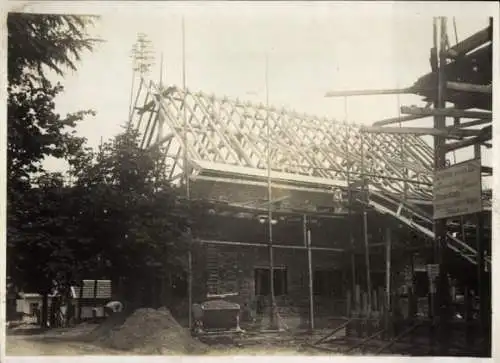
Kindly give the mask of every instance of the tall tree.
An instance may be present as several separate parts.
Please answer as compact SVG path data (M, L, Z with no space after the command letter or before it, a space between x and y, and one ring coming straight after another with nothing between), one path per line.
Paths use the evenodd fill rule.
M75 158L72 169L75 177L75 188L80 196L81 216L81 237L94 241L84 252L86 261L91 261L91 256L99 256L100 273L114 280L125 279L132 295L137 295L137 288L144 286L144 281L151 281L167 272L183 269L186 244L179 243L188 227L189 219L187 206L179 203L176 191L169 184L164 175L165 169L161 150L144 150L140 148L137 133L127 129L123 134L119 135L111 142L104 143L93 155L93 159Z
M52 175L44 176L43 160L48 156L67 158L82 148L85 140L76 135L74 126L88 114L94 114L91 110L80 111L63 117L55 112L55 98L64 89L60 83L53 85L49 78L49 70L63 76L66 69L74 69L83 51L92 50L97 40L87 35L87 29L96 17L10 13L7 20L8 30L8 102L7 179L8 183L7 200L7 233L8 273L18 285L25 285L46 295L57 270L65 271L58 264L67 264L72 260L65 245L68 241L65 235L71 228L61 213L66 204L60 201L67 191L59 185L60 178Z
M41 163L46 156L62 158L80 148L84 140L75 135L74 126L88 114L94 114L91 110L81 111L62 117L55 112L55 97L64 90L62 84L53 85L48 78L49 70L63 76L65 69L77 70L75 64L80 58L80 54L86 50L92 50L97 40L89 37L86 29L96 18L75 16L10 13L7 20L8 30L8 181L14 186L22 182L28 182L31 175L43 170Z

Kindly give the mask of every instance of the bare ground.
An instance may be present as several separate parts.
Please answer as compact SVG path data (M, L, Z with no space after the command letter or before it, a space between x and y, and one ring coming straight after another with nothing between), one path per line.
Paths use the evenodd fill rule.
M6 340L6 356L29 356L52 355L61 356L94 355L137 355L134 353L110 348L95 342L84 341L81 337L96 327L91 325L86 326L82 325L71 329L54 329L44 332L21 332L7 333ZM278 339L274 336L235 340L231 338L223 339L211 343L206 355L213 356L236 355L323 355L326 353L301 350L299 341L292 339Z

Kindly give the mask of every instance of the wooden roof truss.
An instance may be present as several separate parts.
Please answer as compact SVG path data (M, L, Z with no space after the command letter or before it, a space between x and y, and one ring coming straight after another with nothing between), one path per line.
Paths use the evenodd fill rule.
M217 97L199 92L197 93L175 87L161 88L153 82L142 79L136 94L135 103L130 117L133 126L142 136L142 148L161 146L167 158L171 181L175 181L182 176L186 167L191 178L215 177L229 181L237 177L240 181L264 180L267 174L268 146L270 155L271 178L285 180L288 184L321 187L327 190L333 187L346 187L348 181L352 183L361 180L361 175L368 179L369 185L377 190L400 195L404 193L412 198L429 200L432 196L432 148L417 135L394 135L383 133L362 133L360 125L332 120L246 102ZM270 128L270 139L267 133L267 121Z

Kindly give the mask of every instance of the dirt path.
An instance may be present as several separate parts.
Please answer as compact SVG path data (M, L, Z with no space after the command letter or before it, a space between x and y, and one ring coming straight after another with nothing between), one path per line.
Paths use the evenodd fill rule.
M118 351L107 349L88 343L72 342L55 338L44 338L29 336L6 336L6 356L27 356L50 355L64 356L87 355L126 355L126 352Z
M68 329L58 329L37 333L30 332L26 333L14 332L6 335L6 356L29 356L52 355L61 356L94 355L132 355L132 353L120 350L116 350L99 345L99 340L92 342L82 340L82 336L87 335L96 327L91 325L83 325ZM239 342L228 339L209 343L210 348L205 354L211 356L230 355L311 355L322 354L313 350L307 353L298 349L302 340L286 339L272 334L266 337L261 336L249 337Z

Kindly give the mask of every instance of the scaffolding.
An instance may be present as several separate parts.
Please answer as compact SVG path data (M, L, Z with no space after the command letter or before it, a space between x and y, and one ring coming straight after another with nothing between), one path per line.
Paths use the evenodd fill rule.
M393 303L391 291L391 252L394 247L390 228L386 232L385 246L386 272L386 292L373 297L371 286L367 214L373 212L382 214L426 239L434 240L441 274L446 274L446 251L452 251L465 261L477 266L479 281L490 268L491 260L482 243L481 212L477 220L478 244L472 247L463 233L459 237L446 229L456 221L434 220L432 214L434 172L446 166L445 154L470 145L491 146L491 26L450 48L446 31L446 19L440 19L441 35L437 36L438 23L435 19L435 44L431 51L432 72L423 76L413 85L404 89L340 92L328 92L328 97L347 97L372 94L398 94L409 93L422 96L427 104L433 103L434 107L400 107L401 116L378 121L370 127L270 107L267 95L265 104L255 104L187 90L184 70L182 87L162 87L145 75L141 76L131 112L131 125L142 135L141 146L145 148L162 148L170 171L169 181L185 186L189 200L192 185L203 183L252 186L268 191L252 201L233 194L224 196L224 212L231 210L234 215L245 212L255 215L267 213L270 272L273 272L273 250L278 249L303 249L309 253L322 248L314 246L308 233L308 216L331 217L339 212L324 212L316 205L306 203L285 207L281 202L293 191L323 195L333 203L347 205L347 218L351 218L353 205L360 204L363 221L366 273L366 319L370 320L374 311L386 310L382 317L385 330L389 329L388 311ZM273 215L275 211L302 216L304 227L304 247L273 244ZM434 117L434 128L401 127L403 123ZM252 244L234 241L198 240L202 244L248 246ZM351 261L352 295L357 290L354 256ZM275 316L274 286L271 282L271 324ZM490 300L482 298L482 326L488 326L485 301ZM434 149L422 139L423 134L434 136ZM353 249L352 233L345 249L329 248L337 252ZM441 302L445 300L446 286L440 286L438 293ZM311 302L310 328L314 329L314 316ZM378 329L367 341L383 334ZM454 118L454 124L447 127L446 118ZM486 194L484 204L486 210L491 199ZM482 167L483 173L491 174L491 168ZM481 296L485 296L485 287L480 285ZM441 330L441 339L445 340L446 330ZM447 108L445 103L454 103L454 108ZM479 125L487 125L481 129L469 129ZM449 144L445 140L457 140Z

